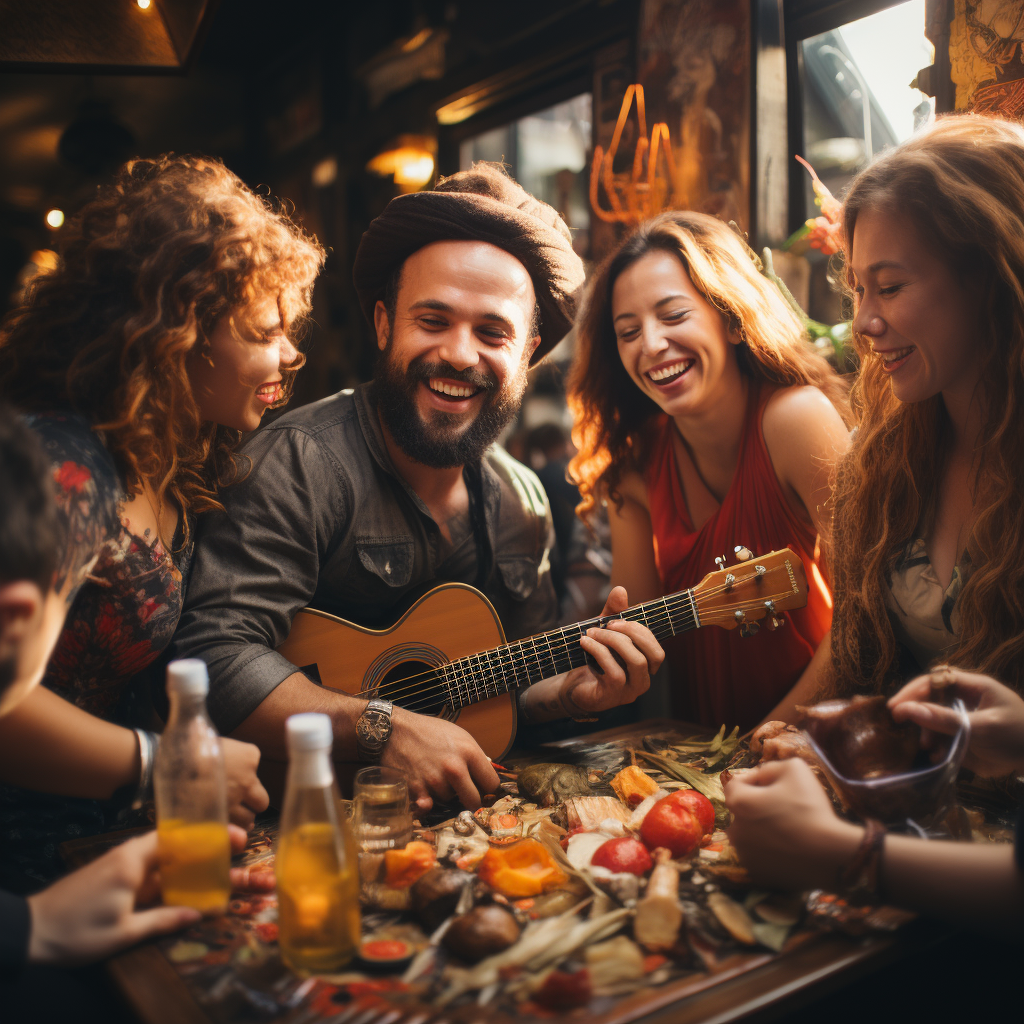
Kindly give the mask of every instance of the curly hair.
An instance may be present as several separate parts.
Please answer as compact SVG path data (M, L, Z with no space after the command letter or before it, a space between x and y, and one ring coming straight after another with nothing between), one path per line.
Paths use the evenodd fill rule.
M232 454L241 433L202 420L186 369L186 358L197 345L206 348L211 331L222 317L243 310L263 295L275 295L289 336L302 329L311 307L311 289L325 257L322 248L283 213L258 196L218 160L201 157L168 155L131 161L65 226L58 269L35 280L22 306L12 311L0 327L0 394L26 412L69 409L84 416L103 437L124 476L127 492L138 493L144 482L153 482L159 503L169 494L185 514L219 507L216 488L236 476L239 468ZM278 406L288 401L294 376L304 360L302 356L285 374Z
M815 354L807 343L804 328L776 286L759 272L745 243L734 230L710 215L686 211L670 211L645 222L608 257L597 272L577 325L577 347L568 383L569 403L574 415L573 439L579 451L568 469L580 488L581 500L577 514L586 519L593 513L600 490L621 507L622 497L617 488L625 472L642 466L651 423L661 410L624 372L618 351L612 313L612 295L616 280L626 269L651 252L666 252L678 258L696 288L742 336L738 352L741 371L750 377L783 386L815 385L829 398L845 420L849 415L845 383L822 356Z
M949 662L997 676L1020 691L1024 684L1024 436L1024 127L977 114L944 117L884 156L854 179L843 204L847 252L851 252L859 215L868 210L906 217L936 254L962 278L981 282L985 321L979 324L979 357L986 416L977 445L980 461L975 506L979 510L968 547L974 568L958 598L961 635ZM830 693L886 692L899 682L900 659L884 598L894 559L916 535L935 502L950 438L949 420L940 394L917 403L901 404L866 338L854 336L863 363L851 397L860 414L859 434L837 470L832 561L835 586L831 666L825 684Z

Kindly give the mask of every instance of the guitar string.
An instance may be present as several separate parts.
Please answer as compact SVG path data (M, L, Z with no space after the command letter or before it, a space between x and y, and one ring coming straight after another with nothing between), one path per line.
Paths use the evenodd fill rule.
M470 672L488 671L491 676L495 674L490 665L490 658L497 654L499 661L503 656L509 657L510 663L517 656L510 649L517 645L521 649L518 657L526 663L530 659L523 646L530 642L534 649L533 656L539 668L543 669L542 658L547 657L555 668L553 675L565 670L558 669L555 657L570 656L569 652L555 654L551 648L551 640L564 642L576 634L565 635L565 630L579 627L588 622L597 623L601 617L597 616L572 625L549 631L486 651L470 654L427 670L393 681L397 683L409 684L398 690L387 688L388 699L399 698L422 689L418 684L431 678L437 679L439 674L450 666L461 668L460 662L466 662L475 657L478 662L477 668L467 665ZM651 613L655 629L667 624L672 629L673 615L681 611L693 615L689 605L691 589L669 597L654 599L646 604L662 604L662 609ZM730 589L738 583L752 582L756 577L748 577L730 584L723 584L709 589L700 595L701 601ZM717 611L734 611L745 606L752 609L760 606L757 602L741 602L737 604L723 606ZM768 574L782 571L786 566L775 566L756 579L764 579ZM444 682L433 688L443 694L449 688L446 677ZM546 653L537 649L536 641L544 639L547 649ZM638 605L624 611L640 610L645 605ZM487 658L487 665L481 664L480 658ZM642 621L638 616L626 621ZM577 637L581 637L585 634L581 629ZM405 706L405 710L414 710L409 706ZM465 681L465 669L461 670ZM527 663L527 674L529 679L529 667Z
M435 701L434 694L439 694L443 697L445 690L445 686L434 686L436 687L418 688L413 688L419 690L418 696L422 699L404 706L406 710L415 712L421 709L430 707ZM569 650L567 646L565 652L553 652L550 648L550 641L548 641L548 649L547 656L551 661L556 670L555 674L561 671L568 671L558 667L555 657L568 657L570 661L570 668L575 667L572 663L572 655L579 649ZM482 652L481 654L467 656L467 660L476 657L478 660L478 667L482 658L491 652ZM496 677L497 674L489 663L483 667L492 677ZM740 607L743 605L726 605L719 610L724 611L730 611ZM478 687L476 682L472 681L474 692L478 694ZM487 696L500 696L502 691L499 691ZM542 668L540 656L537 657L538 667ZM570 638L563 635L562 637L563 643ZM663 618L666 618L664 612L658 614ZM670 624L671 626L671 616L667 616ZM434 674L436 678L436 672L432 673L424 673L428 675ZM551 634L541 634L540 636L548 636ZM510 688L508 688L503 692L510 692ZM638 618L632 621L640 621ZM456 663L450 662L446 664L454 664ZM470 667L471 672L475 670ZM475 703L475 701L470 701L470 703ZM500 648L493 650L501 650ZM540 678L548 678L543 676ZM505 645L509 647L512 645ZM504 677L504 670L502 674ZM558 631L552 631L557 633Z
M564 627L486 651L467 655L441 665L394 681L401 684L415 683L398 690L388 689L388 698L399 698L416 691L422 696L432 690L444 695L446 691L452 696L447 678L447 668L451 666L459 669L468 697L470 684L478 694L478 684L471 676L482 671L493 677L496 673L490 659L497 654L500 663L502 657L508 658L510 665L517 656L526 665L528 679L530 655L525 651L525 644L530 643L533 647L533 658L537 663L537 668L543 671L543 658L551 661L555 674L567 670L559 668L556 658L566 656L570 658L570 669L572 654L567 650L563 653L552 649L552 641L565 643L573 634L566 635L565 630L573 627ZM671 628L673 615L679 612L689 613L689 591L684 591L672 597L657 599L647 604L662 603L662 608L651 616L655 621L655 629L666 624ZM748 602L724 606L718 611L733 611L746 606L752 609L759 606ZM702 599L730 589L730 585L720 585L701 594ZM425 691L417 684L432 678L440 684ZM767 574L783 570L784 566L778 566L768 570L758 578L763 579ZM573 625L578 629L586 622L597 622L600 616ZM539 650L537 640L544 640L547 651ZM518 656L510 649L516 646L521 647ZM477 658L477 668L472 667L472 658ZM625 611L633 611L644 606L639 605ZM670 612L667 607L670 602L675 606ZM738 582L745 583L750 581L752 576ZM636 617L626 621L641 621ZM406 706L406 710L413 710L412 706ZM488 696L500 696L500 692ZM581 649L574 648L573 654ZM584 635L581 629L578 636ZM486 664L480 660L486 658ZM470 675L467 679L467 668Z

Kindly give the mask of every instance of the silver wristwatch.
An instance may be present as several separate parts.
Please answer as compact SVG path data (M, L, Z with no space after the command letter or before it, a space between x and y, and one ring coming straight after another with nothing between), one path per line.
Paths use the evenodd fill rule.
M366 707L356 722L357 752L360 760L374 763L379 762L391 733L393 704L385 700L374 698L369 700Z

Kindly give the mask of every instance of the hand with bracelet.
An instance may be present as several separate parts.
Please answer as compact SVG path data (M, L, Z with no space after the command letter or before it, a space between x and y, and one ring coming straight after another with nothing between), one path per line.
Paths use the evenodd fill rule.
M799 891L821 888L860 895L973 927L997 930L1020 937L1024 932L1024 873L1013 844L928 841L900 834L882 834L839 818L810 768L799 759L765 763L756 772L728 783L725 800L734 820L727 834L756 885Z

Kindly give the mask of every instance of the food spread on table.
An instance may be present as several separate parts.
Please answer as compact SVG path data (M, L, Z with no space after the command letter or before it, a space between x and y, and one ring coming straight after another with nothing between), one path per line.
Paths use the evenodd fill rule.
M742 775L764 758L803 756L822 770L803 733L779 723L768 723L746 743L723 727L715 736L682 736L672 731L548 751L549 760L525 759L500 771L501 790L478 809L416 824L412 841L402 848L361 854L362 939L357 955L337 974L302 977L283 966L277 953L276 895L236 896L226 917L206 920L160 945L211 1018L219 1021L276 1020L329 1021L353 1001L379 999L433 1010L486 1007L496 1017L600 1016L631 998L640 1012L645 994L661 991L680 997L783 955L830 929L856 935L899 928L912 916L889 907L853 906L839 895L818 891L795 897L754 888L727 839L723 774ZM256 835L245 859L257 871L273 864L272 829ZM840 808L844 798L824 771L821 779ZM887 741L868 728L868 741L886 750ZM997 826L975 838L1003 839ZM984 829L982 815L973 811L971 824Z

